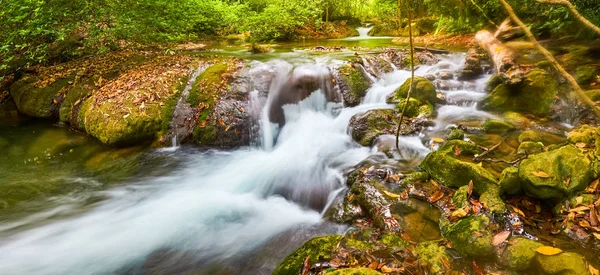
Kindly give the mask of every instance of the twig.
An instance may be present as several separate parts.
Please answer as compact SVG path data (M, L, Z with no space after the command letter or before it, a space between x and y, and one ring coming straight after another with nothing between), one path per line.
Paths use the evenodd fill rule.
M402 157L402 153L399 147L399 137L404 117L405 112L411 95L413 89L414 79L414 49L412 31L412 12L410 8L411 7L407 7L408 18L409 38L410 43L411 63L411 74L410 85L404 105L399 120L396 132L396 147L400 156Z
M501 146L501 145L505 140L504 138L503 140L499 142L499 143L488 149L485 149L485 152L484 152L476 157L475 156L474 161L479 162L482 158L483 157L490 153L494 151Z
M537 2L542 3L548 4L563 5L568 7L569 9L577 19L587 27L589 28L599 35L600 35L600 28L595 25L588 20L578 12L576 8L570 1L566 0L537 0Z
M562 67L548 50L547 50L539 43L530 30L518 17L515 13L512 7L504 0L499 0L504 6L511 18L518 26L522 28L528 38L534 45L536 49L542 53L545 57L555 68L563 77L565 77L582 101L591 108L598 117L600 117L600 110L590 98L586 95L573 76L572 76Z
M497 160L489 158L485 159L481 159L480 161L482 161L494 163L503 163L507 164L512 165L516 164L527 158L529 156L523 156L513 161Z

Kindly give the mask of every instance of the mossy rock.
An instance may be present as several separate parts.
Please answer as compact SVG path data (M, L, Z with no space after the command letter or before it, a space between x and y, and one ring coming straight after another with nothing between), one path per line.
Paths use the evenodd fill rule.
M556 96L558 95L558 85L551 75L544 71L540 70L534 70L527 74L527 78L524 83L519 86L514 87L510 87L505 84L500 84L494 88L492 92L485 97L481 102L481 108L485 110L502 112L509 111L516 111L530 113L536 115L546 115L550 112Z
M450 140L464 140L465 136L465 132L463 130L456 128L457 129L452 129L450 133L448 134L447 139Z
M106 101L98 105L92 103L83 105L88 109L79 111L84 115L84 123L86 132L99 140L103 143L112 146L125 146L137 144L141 142L150 141L154 139L156 135L161 129L161 107L157 104L146 104L143 110L131 102L125 102L121 105L114 102ZM94 101L96 97L91 97L88 101Z
M446 247L439 245L439 242L435 241L430 241L421 243L416 247L416 254L423 266L427 266L429 270L429 274L445 274L446 268L443 263L451 263L450 257L448 256Z
M588 125L584 125L570 132L567 137L568 141L572 144L578 145L585 144L587 148L595 148L595 155L600 157L600 133L598 128L591 127Z
M18 117L19 113L18 108L13 99L9 96L4 102L0 102L0 118L11 118Z
M517 150L518 155L519 154L533 154L540 153L544 151L544 144L540 142L526 141L520 144Z
M412 118L420 116L420 108L422 104L419 100L411 97L409 99L404 113L405 117ZM402 99L396 106L396 112L401 113L403 109L406 102L406 99Z
M61 91L70 85L72 78L66 78L60 79L53 83L43 88L38 87L39 83L39 79L32 77L25 77L18 81L11 86L10 93L20 112L29 116L41 118L52 118L58 115L59 102L61 99Z
M590 274L587 264L584 258L580 255L575 253L569 252L565 252L559 254L550 256L536 253L535 258L535 262L538 270L544 274L559 275L585 275Z
M505 112L503 115L504 120L510 123L516 127L516 128L523 129L527 128L531 124L530 120L521 114L516 112Z
M579 67L578 67L575 74L575 78L578 84L583 85L589 84L590 83L596 79L599 74L599 73L595 66L591 65L584 65Z
M455 223L449 223L442 226L442 235L452 243L452 248L462 255L471 257L482 258L490 257L495 255L495 249L492 243L492 236L487 228L490 223L490 219L484 215L477 216L473 216L462 219Z
M441 184L449 187L458 188L468 184L472 180L474 184L474 189L478 194L482 194L487 191L489 186L498 185L497 179L488 171L484 168L476 164L458 159L461 157L468 156L472 156L476 154L481 154L483 151L474 144L458 140L452 140L443 145L439 150L428 154L420 165L421 168L429 173L431 177L438 181ZM454 155L456 151L460 151L459 156Z
M489 185L486 191L480 195L480 202L484 204L489 209L491 213L497 214L501 214L506 212L506 206L500 195L501 195L501 188L496 185Z
M532 142L541 142L545 146L556 144L560 144L565 142L568 140L563 136L561 136L550 133L545 132L536 130L530 130L524 132L519 135L518 140L521 143L529 141Z
M85 98L92 94L92 89L88 88L85 83L81 83L72 88L67 92L61 105L59 111L59 121L66 123L70 123L72 115L73 108L77 102Z
M326 274L330 275L381 275L382 273L372 269L362 267L360 268L355 268L339 269L329 273Z
M487 120L484 124L483 127L487 133L491 133L502 134L515 130L515 127L511 124L507 122L501 120L489 119L491 120Z
M376 137L382 134L392 134L396 126L394 119L395 111L390 109L378 109L374 110L371 110L365 113L356 115L350 120L350 131L353 139L363 146L370 146Z
M350 107L359 105L363 97L366 95L367 91L371 85L371 81L363 72L358 65L353 65L349 64L339 68L339 75L342 79L340 85L342 90L342 94L345 106L350 106Z
M593 101L600 101L600 89L594 89L596 90L591 90L585 91L585 94Z
M515 195L521 193L522 191L521 181L519 175L519 169L511 166L507 168L502 172L499 183L503 194L511 195Z
M338 244L342 241L343 237L339 235L327 236L314 238L308 241L290 255L286 257L273 273L273 275L295 275L299 274L303 266L304 261L308 255L313 263L321 258L326 260L330 258Z
M463 208L469 205L470 203L469 204L468 186L466 185L462 186L456 190L453 196L452 201L452 202L458 209Z
M534 261L536 254L536 249L543 246L543 245L535 241L521 237L511 238L508 246L500 256L500 262L505 266L515 271L523 271L529 269L532 265Z
M558 149L551 151L529 156L529 158L522 161L519 170L519 176L522 182L524 191L529 195L535 198L559 201L572 196L576 193L585 189L592 181L595 177L594 167L589 155L584 155L579 148L573 145L567 145Z
M380 236L378 241L385 245L386 248L396 250L407 249L405 248L409 247L410 243L405 240L400 236L394 232L387 232Z
M565 210L565 204L568 205L569 209L578 207L579 206L587 206L593 203L597 200L596 195L592 194L581 194L583 195L573 197L565 201L560 201L562 202L557 203L553 209L553 213L557 215L561 215L561 210Z
M414 77L413 89L411 93L411 97L412 97L426 103L433 104L437 102L437 93L434 85L430 81L425 78L421 77ZM388 103L397 103L406 98L410 87L411 80L409 79L404 82L404 84L397 89L392 96L388 98Z

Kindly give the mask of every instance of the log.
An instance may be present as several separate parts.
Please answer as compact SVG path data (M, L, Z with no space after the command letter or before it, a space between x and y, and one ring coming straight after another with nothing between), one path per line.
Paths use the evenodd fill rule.
M496 38L503 42L509 41L514 39L517 38L525 36L524 32L520 27L516 27L512 25L512 20L508 17L498 28L494 35Z
M494 64L498 75L502 78L503 82L508 85L516 85L521 83L525 79L525 75L516 61L516 54L511 49L507 47L490 32L486 30L482 30L476 34L475 38L481 48L487 52Z

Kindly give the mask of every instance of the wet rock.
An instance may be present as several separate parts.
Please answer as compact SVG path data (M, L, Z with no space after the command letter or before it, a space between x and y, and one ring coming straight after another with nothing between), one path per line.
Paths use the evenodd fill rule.
M43 118L50 118L57 117L58 113L59 104L62 100L62 97L59 92L71 84L69 84L73 79L73 77L60 79L54 82L48 84L40 82L38 78L30 76L25 76L25 77L13 84L10 89L10 93L20 112L29 116Z
M538 269L545 274L549 274L556 275L554 274L567 275L581 275L590 274L585 259L580 255L575 253L569 252L565 252L557 255L548 256L537 253L535 257L535 262Z
M334 252L337 246L342 240L344 236L336 235L320 237L311 239L300 247L300 248L290 255L286 257L273 273L275 275L296 275L300 273L302 269L305 258L310 257L311 261L315 262L321 260L329 260L331 256Z
M529 156L529 158L522 161L519 170L519 176L523 184L524 191L529 195L535 198L559 201L572 196L576 193L585 189L592 181L596 175L593 164L588 155L583 154L575 145L567 145L555 150Z
M424 118L428 118L432 117L434 112L433 107L429 104L424 104L416 98L410 97L403 116L410 118L417 118L415 117ZM399 103L396 106L396 112L401 113L404 108L405 103L407 99L401 99Z
M527 78L521 86L511 87L505 84L501 84L495 87L492 92L485 97L481 102L481 108L485 110L502 112L507 111L516 111L530 113L536 115L547 115L551 110L553 104L558 93L558 87L556 82L551 75L544 71L540 70L534 70L527 74Z
M415 77L413 84L413 89L410 96L418 100L432 104L437 102L437 95L435 87L430 81L422 77ZM406 98L410 87L411 80L409 79L390 96L387 101L389 103L397 103L401 100Z
M450 72L444 72L439 75L439 77L440 79L445 80L449 80L454 78L454 74Z
M452 198L452 202L456 205L457 208L463 208L469 205L470 203L469 204L468 186L466 185L458 188L455 192Z
M552 208L554 214L559 215L561 214L562 210L566 210L578 207L579 206L585 206L589 205L593 203L597 200L596 196L593 194L584 194L582 195L573 197L563 202L558 203L553 209Z
M525 141L520 144L517 150L517 154L525 155L534 154L540 153L544 151L544 144L540 142Z
M465 136L465 132L461 129L457 128L454 129L453 128L449 134L448 133L447 139L450 140L464 140Z
M477 216L473 216L462 219L455 223L447 223L442 225L442 235L452 243L452 248L464 256L479 258L491 257L495 255L495 249L492 243L492 236L487 228L490 224L490 219L484 215Z
M484 204L490 211L492 213L497 214L501 214L506 212L506 206L500 195L501 195L501 187L494 185L490 185L486 191L480 195L480 202Z
M491 120L487 120L484 124L483 127L487 133L503 134L511 131L515 130L515 127L511 124L507 122L501 120L489 119Z
M326 274L337 275L379 275L383 274L375 270L367 268L348 268L346 269L339 269L332 272Z
M250 51L253 53L268 53L273 51L272 47L270 45L260 44L252 44L250 48Z
M370 146L376 137L383 134L393 134L396 127L396 123L394 120L394 110L386 109L378 109L376 110L371 110L365 113L356 115L350 120L349 128L353 139L363 146Z
M575 78L578 84L582 85L586 85L590 83L595 80L600 73L596 68L595 66L591 65L584 65L578 67L575 74Z
M365 95L372 82L360 64L347 64L333 71L333 75L341 92L345 106L357 106Z
M0 118L13 118L18 116L19 115L17 106L12 98L8 93L6 93L6 97L2 99L2 95L0 95Z
M416 248L416 253L422 265L428 268L430 274L445 274L446 268L443 263L451 263L450 258L447 253L447 250L445 246L441 246L438 241L431 241L420 243Z
M591 149L595 148L594 154L599 157L600 153L600 133L598 128L593 128L588 125L584 125L579 128L574 130L569 133L567 138L570 143L575 145L579 147L585 147L585 149Z
M477 49L473 48L468 50L467 55L465 61L465 65L459 74L459 80L471 80L476 78L482 74L483 72L480 55Z
M440 61L439 60L434 54L429 51L425 50L426 51L421 51L416 53L416 58L419 62L420 64L429 65L434 65L438 63Z
M505 266L515 271L522 271L526 270L530 268L534 262L534 259L536 255L536 249L543 246L543 245L535 241L520 237L510 239L509 245L500 256L500 262Z
M540 142L547 146L553 144L559 144L563 143L567 141L565 137L556 135L552 133L545 132L537 130L530 130L524 132L519 135L518 140L521 143L529 141L532 142Z

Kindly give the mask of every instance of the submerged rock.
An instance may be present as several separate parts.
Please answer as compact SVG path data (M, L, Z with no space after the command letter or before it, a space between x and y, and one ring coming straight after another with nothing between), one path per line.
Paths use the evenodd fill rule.
M491 133L502 134L515 130L515 127L511 124L507 122L501 120L489 119L491 120L487 120L484 124L483 127L487 133Z
M527 141L523 141L519 146L517 150L517 154L521 154L526 155L540 153L544 151L544 144L540 142Z
M541 131L537 130L531 130L523 132L519 135L518 140L520 143L527 142L541 142L545 146L556 144L560 144L565 142L568 140L564 136L560 136L555 134Z
M573 145L567 145L552 151L532 155L521 163L519 170L519 176L523 184L524 191L529 195L535 198L559 201L572 196L576 193L585 189L592 181L596 176L593 163L589 156L582 153L580 149Z
M527 74L527 78L521 86L513 87L508 86L505 84L500 84L494 87L492 92L481 101L481 108L485 110L502 112L507 111L516 111L530 113L536 115L546 115L550 112L556 96L558 95L558 85L551 75L544 71L540 70L534 70Z

